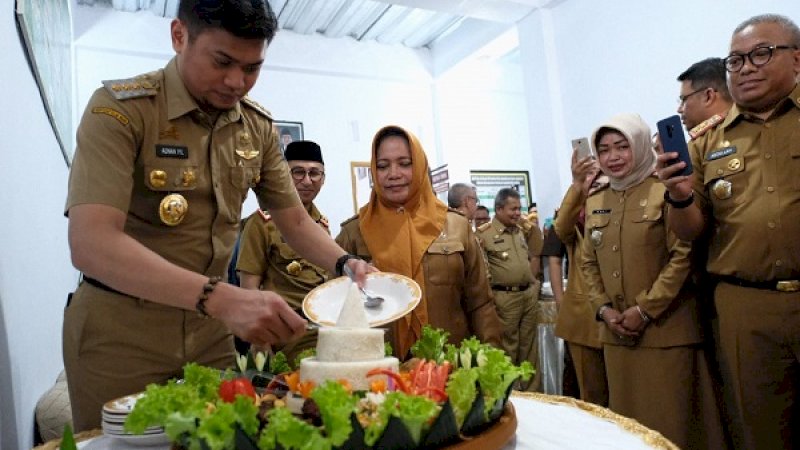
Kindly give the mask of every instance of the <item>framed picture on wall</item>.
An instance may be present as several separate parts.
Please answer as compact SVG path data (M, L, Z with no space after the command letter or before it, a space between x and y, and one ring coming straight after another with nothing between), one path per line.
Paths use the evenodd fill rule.
M45 109L67 166L71 164L73 150L72 107L72 31L68 0L17 0L16 5L16 16L31 68L40 92Z
M470 172L470 177L471 181L476 187L477 194L480 204L486 206L489 210L491 214L494 214L494 198L499 190L505 188L512 188L516 190L520 193L520 201L523 211L527 211L531 204L532 200L529 173L528 171L506 171L502 170L492 171L484 171L476 170Z
M288 144L294 141L303 140L304 138L303 126L302 122L286 121L276 121L273 122L273 126L278 134L279 138L279 143L281 151L283 152Z
M363 162L351 161L351 179L353 199L354 212L358 213L359 208L364 205L369 201L373 183L369 162Z

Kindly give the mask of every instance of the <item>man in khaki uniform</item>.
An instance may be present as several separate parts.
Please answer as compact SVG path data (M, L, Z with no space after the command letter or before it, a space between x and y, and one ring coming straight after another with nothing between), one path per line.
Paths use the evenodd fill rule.
M175 57L164 69L128 80L107 81L91 98L79 126L66 206L72 262L85 276L64 313L63 353L76 432L99 427L103 403L182 374L182 366L190 361L222 368L233 365L233 333L260 346L288 341L305 333L305 322L274 292L246 290L218 281L225 275L238 230L242 202L249 188L254 190L262 206L270 209L274 221L300 255L313 255L313 263L338 272L348 263L362 283L369 266L347 254L307 215L298 198L280 152L270 113L245 96L257 80L267 47L277 28L277 21L267 2L259 0L222 0L213 4L196 0L182 0L170 28Z
M298 314L302 314L302 302L308 292L328 279L329 275L327 271L299 256L287 243L268 213L258 209L249 219L242 234L241 249L236 268L239 273L242 287L248 289L262 289L276 292L281 295ZM329 233L328 222L313 203L324 183L325 177L323 157L319 145L310 141L293 141L287 147L284 153L296 189L305 209L313 220ZM272 349L282 351L291 363L302 350L316 347L317 332L309 332L298 340L290 342L283 346Z
M728 76L728 85L735 104L721 124L690 144L694 173L689 177L671 177L684 163L666 166L674 153L659 156L659 177L668 189L667 199L672 205L667 216L671 227L683 239L692 240L706 231L711 233L707 270L719 280L713 295L719 323L720 361L725 393L734 404L732 429L735 447L752 449L797 448L800 443L795 424L799 413L797 374L800 367L800 191L797 174L800 169L800 150L796 147L800 136L800 87L796 84L800 70L800 29L788 18L776 15L763 15L748 19L733 31L729 55L724 61Z
M690 138L696 138L701 130L719 123L723 120L732 105L732 101L726 83L726 75L722 58L711 57L693 64L678 76L677 80L681 83L677 113L681 115L682 121L689 132Z
M448 190L448 206L464 215L472 224L478 204L478 199L475 186L464 183L456 183Z
M542 242L541 233L531 232L527 235L519 224L521 207L519 193L511 188L503 188L495 196L495 215L492 221L479 227L477 234L485 253L488 264L497 313L503 325L502 347L516 365L530 357L535 345L538 293L540 285L531 270L531 253L535 253L539 258ZM539 231L534 226L528 231ZM538 360L531 361L536 365ZM535 248L531 249L531 243Z

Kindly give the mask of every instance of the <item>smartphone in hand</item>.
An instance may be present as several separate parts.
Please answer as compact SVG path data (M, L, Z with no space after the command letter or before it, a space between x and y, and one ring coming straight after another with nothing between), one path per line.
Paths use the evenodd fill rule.
M680 161L686 162L686 167L672 176L687 176L693 172L692 164L685 136L683 131L683 127L679 115L674 115L657 122L657 127L662 148L664 152L678 152L678 158L669 161L670 165L675 164Z
M577 155L578 161L587 157L593 157L593 154L587 138L583 136L582 138L572 139L572 148L577 150Z

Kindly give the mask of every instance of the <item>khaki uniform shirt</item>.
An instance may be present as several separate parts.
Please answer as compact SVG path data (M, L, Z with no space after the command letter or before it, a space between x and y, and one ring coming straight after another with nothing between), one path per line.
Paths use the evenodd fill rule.
M555 232L567 248L569 265L567 285L559 311L555 330L556 335L570 342L594 348L600 348L600 330L606 326L602 323L595 320L595 311L589 301L587 285L579 266L582 256L583 229L579 229L578 217L583 206L581 193L571 186L565 196L553 225L551 232Z
M329 274L323 269L300 257L286 242L274 223L269 216L257 211L249 218L242 234L240 252L237 264L237 270L262 277L262 289L278 292L296 310L301 310L303 300L309 291L328 280ZM310 216L328 232L327 221L313 203L308 210Z
M499 347L502 327L496 312L494 302L488 285L487 272L481 250L467 219L452 209L447 214L443 232L428 248L422 262L424 272L429 320L429 325L449 331L449 343L458 344L464 339L474 335L483 342ZM336 242L346 251L370 262L371 256L360 230L360 222L356 216L342 223L340 234L336 238Z
M221 112L215 123L200 109L183 84L173 58L164 69L119 83L107 82L107 88L99 88L90 99L77 133L77 146L70 174L66 211L78 204L101 204L111 206L126 213L125 233L176 265L210 276L224 276L235 242L241 214L241 207L248 190L252 188L263 208L279 209L301 204L289 175L288 167L280 152L269 113L251 100L244 100L231 110ZM161 201L169 194L181 194L188 204L183 221L173 226L165 224L159 214Z
M515 286L529 284L534 281L529 262L531 252L529 241L534 244L538 243L537 258L541 253L542 240L540 232L537 240L535 232L527 236L519 225L507 227L494 218L491 222L483 225L477 230L477 235L481 242L487 258L492 285Z
M706 216L706 227L711 233L707 270L712 274L733 276L752 281L766 281L800 278L800 174L800 86L797 86L765 122L733 107L720 125L690 143L694 173L694 188L696 201Z
M586 227L582 246L583 258L581 266L589 291L589 297L595 312L604 304L610 303L619 312L637 305L653 319L639 339L620 339L603 326L601 339L605 343L651 347L666 347L699 343L702 339L697 318L697 303L688 279L690 268L690 243L680 240L666 227L665 218L664 186L654 177L650 177L638 185L621 192L606 188L595 193L586 201Z

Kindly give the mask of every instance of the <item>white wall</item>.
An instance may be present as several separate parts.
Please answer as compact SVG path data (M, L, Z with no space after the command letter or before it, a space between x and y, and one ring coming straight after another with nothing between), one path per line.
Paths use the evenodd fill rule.
M599 1L593 0L568 0L552 9L533 13L518 24L529 109L529 129L535 152L546 152L547 158L534 156L535 167L549 159L559 166L547 168L548 178L535 169L534 181L549 178L548 186L562 187L555 200L540 191L539 204L552 205L539 210L551 213L571 181L569 171L570 139L589 135L598 123L618 112L638 112L653 128L656 121L675 113L679 88L676 77L693 63L707 57L727 55L731 32L741 21L758 14L779 13L800 22L800 2L793 0L730 0L723 2L708 0L679 0L663 3L634 0Z
M47 117L35 82L26 60L16 29L13 0L0 0L0 40L3 44L0 53L0 83L5 87L0 115L0 158L0 202L3 206L3 218L0 222L0 346L0 449L31 448L33 440L34 407L40 395L53 384L62 367L61 342L62 313L66 295L76 285L77 275L71 266L66 239L66 220L63 215L67 178L67 168Z

